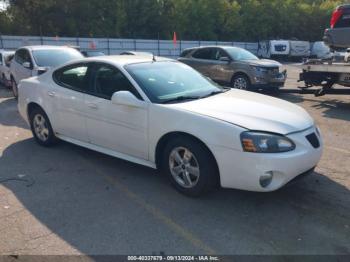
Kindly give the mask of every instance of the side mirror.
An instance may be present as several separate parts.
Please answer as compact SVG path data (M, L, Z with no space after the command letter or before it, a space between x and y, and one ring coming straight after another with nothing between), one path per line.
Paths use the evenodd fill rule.
M25 62L21 65L24 67L28 69L32 68L31 67L31 66L30 62Z
M232 60L228 57L221 57L220 56L219 61L227 62L230 62Z
M116 91L112 96L111 100L113 104L120 105L129 106L127 107L143 108L145 104L144 102L136 98L131 92L127 91Z

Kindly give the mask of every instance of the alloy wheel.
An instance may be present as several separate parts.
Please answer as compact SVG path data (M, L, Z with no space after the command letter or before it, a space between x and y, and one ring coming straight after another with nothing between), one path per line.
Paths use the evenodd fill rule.
M184 147L175 147L171 152L169 156L169 165L171 174L176 182L181 186L185 188L193 188L198 183L200 176L200 171L198 162L196 158L192 152L188 149Z
M243 77L239 77L235 79L234 82L234 86L232 87L239 89L246 90L248 85L248 84L245 78Z
M48 140L49 136L49 128L45 118L40 114L36 114L34 118L33 119L33 125L34 131L38 139L39 139L43 142L45 142Z

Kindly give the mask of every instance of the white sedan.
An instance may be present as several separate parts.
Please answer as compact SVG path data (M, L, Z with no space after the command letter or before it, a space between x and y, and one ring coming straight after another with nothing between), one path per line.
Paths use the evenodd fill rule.
M167 175L176 189L188 195L194 196L199 195L219 185L223 187L264 192L276 190L303 174L310 173L319 161L322 153L322 141L320 133L313 120L305 110L291 103L270 97L245 91L224 89L203 76L188 66L170 59L135 56L111 56L90 58L72 62L41 75L21 81L19 88L19 111L30 126L37 142L44 146L51 146L59 139L110 155L150 167L160 169Z

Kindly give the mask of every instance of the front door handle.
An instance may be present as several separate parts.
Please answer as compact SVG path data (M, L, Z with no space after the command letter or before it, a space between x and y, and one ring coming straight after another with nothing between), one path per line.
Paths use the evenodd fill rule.
M92 103L89 103L87 104L89 108L94 109L98 109L98 106L96 104Z
M48 94L50 97L54 97L55 96L55 92L51 91L49 91Z

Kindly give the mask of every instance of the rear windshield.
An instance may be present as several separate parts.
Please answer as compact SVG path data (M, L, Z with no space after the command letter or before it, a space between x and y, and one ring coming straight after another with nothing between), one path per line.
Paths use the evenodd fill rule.
M348 8L344 10L344 14L340 17L334 26L334 28L339 28L350 27L350 8Z
M72 60L79 59L83 58L83 55L75 49L68 48L66 49L54 49L38 50L34 50L33 52L33 56L38 66L47 67L54 67L60 65L61 65Z

